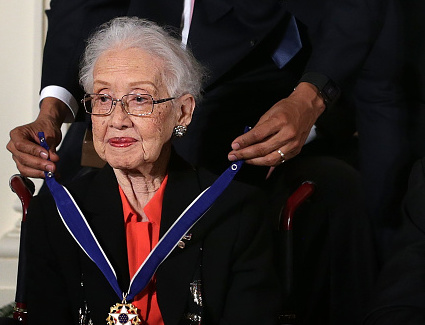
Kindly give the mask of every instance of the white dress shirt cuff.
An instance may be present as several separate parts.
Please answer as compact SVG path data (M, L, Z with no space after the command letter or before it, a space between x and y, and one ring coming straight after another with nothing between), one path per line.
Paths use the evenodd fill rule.
M47 97L53 97L59 99L69 107L69 112L66 117L64 123L72 123L75 119L75 115L76 117L79 107L77 101L69 91L64 88L60 86L51 85L43 88L40 94L40 99L39 104L41 104L42 100Z
M317 138L317 134L316 127L314 124L313 127L311 129L307 139L305 143L306 144L310 143L312 141Z

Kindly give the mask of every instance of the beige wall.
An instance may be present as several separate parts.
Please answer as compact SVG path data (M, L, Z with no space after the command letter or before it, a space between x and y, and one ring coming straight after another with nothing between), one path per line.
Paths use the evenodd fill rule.
M9 139L9 131L15 126L27 123L34 119L38 110L37 103L40 79L43 26L43 2L38 0L21 0L19 1L0 1L0 12L4 13L0 22L0 98L2 102L0 112L0 203L1 210L0 217L0 238L14 227L21 214L13 209L19 204L14 195L8 188L8 178L17 171L10 154L5 147Z
M21 0L19 1L0 1L0 10L3 14L0 23L0 96L1 101L0 116L0 203L1 210L0 217L0 307L13 301L15 289L17 265L17 255L19 243L19 223L21 216L19 199L9 189L8 182L11 175L18 172L10 154L6 149L6 145L9 139L9 132L13 127L33 121L38 111L38 97L40 78L42 49L45 26L44 11L45 3L39 0ZM42 183L38 180L37 187Z

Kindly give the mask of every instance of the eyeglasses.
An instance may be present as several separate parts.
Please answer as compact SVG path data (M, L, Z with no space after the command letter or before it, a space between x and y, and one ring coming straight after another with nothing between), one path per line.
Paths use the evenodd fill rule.
M146 116L152 114L154 109L154 105L166 102L175 99L175 97L154 100L152 96L148 94L129 94L125 95L120 99L116 99L109 95L105 94L94 94L85 94L83 99L80 101L83 103L85 110L88 114L106 116L111 114L118 102L121 102L123 108L128 115L139 116Z

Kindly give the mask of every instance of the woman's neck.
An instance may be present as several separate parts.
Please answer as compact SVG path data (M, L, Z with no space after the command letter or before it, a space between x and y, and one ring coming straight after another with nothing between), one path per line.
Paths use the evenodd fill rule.
M118 183L126 196L133 209L142 217L142 221L148 221L148 220L143 210L146 205L159 189L163 180L164 180L166 173L166 168L160 168L155 171L151 170L147 172L143 173L139 171L133 171L118 169L113 169L117 178Z

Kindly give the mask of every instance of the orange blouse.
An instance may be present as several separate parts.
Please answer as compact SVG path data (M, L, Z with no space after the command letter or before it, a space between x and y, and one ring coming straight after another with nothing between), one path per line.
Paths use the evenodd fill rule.
M162 208L163 196L168 178L167 174L159 189L144 208L144 212L149 220L148 222L142 222L140 216L133 210L120 186L119 188L120 194L123 206L124 218L126 231L127 245L130 278L134 277L133 276L158 242ZM145 289L136 296L133 303L139 310L139 317L144 320L141 323L151 325L164 325L163 321L157 300L156 286L155 284L156 280L155 275Z

